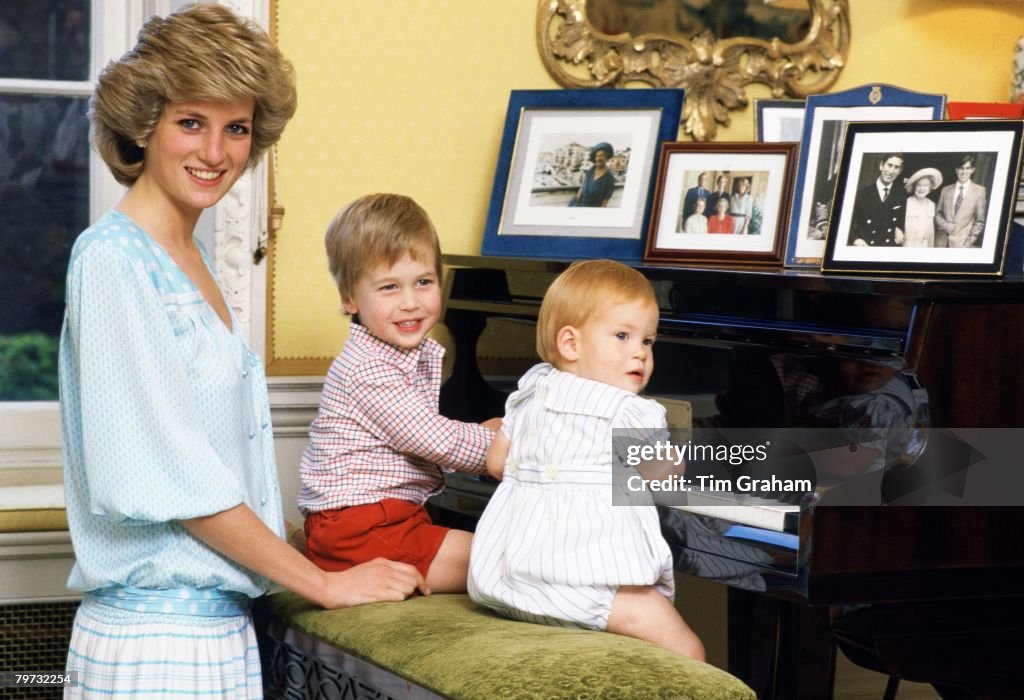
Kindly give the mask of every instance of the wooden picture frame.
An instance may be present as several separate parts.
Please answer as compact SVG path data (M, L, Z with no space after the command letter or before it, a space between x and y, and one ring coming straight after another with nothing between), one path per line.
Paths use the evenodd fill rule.
M687 264L726 264L776 266L781 264L795 161L796 143L715 143L705 144L673 142L662 144L654 200L645 251L645 261Z

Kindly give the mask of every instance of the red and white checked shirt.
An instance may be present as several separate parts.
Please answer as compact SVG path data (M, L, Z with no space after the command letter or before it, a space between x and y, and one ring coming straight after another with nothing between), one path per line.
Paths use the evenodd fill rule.
M495 433L482 425L452 420L439 415L438 404L444 348L428 337L414 350L399 349L371 335L364 327L352 322L350 336L327 374L316 419L310 424L310 440L299 463L302 488L297 501L301 511L307 513L377 502L386 498L396 498L421 504L443 489L443 472L458 470L481 474L485 469L485 454Z

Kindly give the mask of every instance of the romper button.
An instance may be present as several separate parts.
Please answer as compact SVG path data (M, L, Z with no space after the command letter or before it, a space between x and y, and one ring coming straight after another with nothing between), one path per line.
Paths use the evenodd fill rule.
M550 480L555 479L557 475L557 468L553 465L548 464L545 468L545 476Z
M250 431L249 434L249 438L253 440L256 434L255 431Z
M243 378L247 378L249 374L248 370L243 370L242 375Z

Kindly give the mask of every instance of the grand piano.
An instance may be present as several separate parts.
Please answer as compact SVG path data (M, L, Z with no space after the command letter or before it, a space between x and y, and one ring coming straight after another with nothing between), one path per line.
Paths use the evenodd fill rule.
M901 458L852 481L867 498L863 505L826 506L846 485L819 486L798 501L714 510L662 507L663 529L681 570L728 583L729 670L746 681L764 698L831 697L835 642L857 662L901 678L933 684L942 697L1021 697L1023 683L1019 659L1024 646L1024 510L1007 498L1002 506L932 505L927 476L965 453L956 429L1003 428L999 440L1013 439L1024 422L1024 278L1018 272L999 279L967 278L925 279L824 275L815 271L636 266L654 285L661 310L655 369L646 395L691 405L694 425L784 429L801 415L786 383L782 365L799 367L820 379L845 364L889 368L913 414ZM440 395L442 414L476 422L499 414L519 375L535 362L534 323L545 288L568 261L445 255L444 323L453 338L454 364ZM430 508L451 523L471 528L496 485L486 479L455 473ZM967 479L967 471L945 470L940 496ZM747 517L757 509L770 515L765 522Z

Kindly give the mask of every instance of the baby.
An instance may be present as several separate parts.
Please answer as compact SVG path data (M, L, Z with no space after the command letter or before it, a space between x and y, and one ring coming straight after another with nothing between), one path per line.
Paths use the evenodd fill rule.
M615 506L612 502L613 464L612 429L633 429L649 433L667 429L664 407L639 395L651 376L659 312L651 284L636 270L609 260L576 262L554 281L542 301L537 324L537 351L544 362L528 370L507 402L504 423L486 455L489 474L503 479L480 519L472 544L468 590L474 601L505 616L534 623L605 630L649 641L683 655L704 660L703 646L672 605L674 589L671 553L661 534L655 506Z

